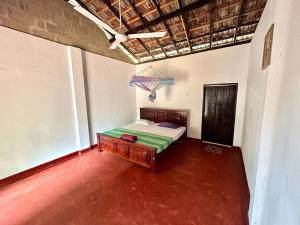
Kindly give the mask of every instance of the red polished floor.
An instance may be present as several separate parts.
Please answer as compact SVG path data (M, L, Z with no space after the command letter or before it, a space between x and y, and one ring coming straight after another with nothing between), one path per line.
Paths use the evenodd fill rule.
M221 155L203 151L204 144L192 140L188 140L169 150L161 159L159 163L159 173L155 175L145 168L130 163L106 152L100 153L94 150L20 181L0 189L0 225L66 225L70 224L79 225L184 225L243 225L243 218L241 184L241 168L237 150L226 149Z

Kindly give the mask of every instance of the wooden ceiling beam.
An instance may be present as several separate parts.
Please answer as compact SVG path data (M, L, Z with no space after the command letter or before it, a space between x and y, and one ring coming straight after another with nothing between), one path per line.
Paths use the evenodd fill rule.
M136 7L138 7L138 6L143 4L149 0L143 0L135 4Z
M132 8L130 7L121 12L125 14L132 11Z
M240 0L240 5L239 10L238 17L235 29L234 38L234 42L236 42L236 39L238 32L241 21L241 19L242 15L245 2L245 0Z
M213 37L213 10L212 3L209 4L210 11L209 15L210 23L210 48L212 47Z
M150 10L143 14L141 15L144 17L145 17L155 12L157 12L156 8L154 8Z
M109 9L109 8L105 6L104 8L98 8L100 9L96 10L96 14L99 15L103 13L104 12Z
M134 4L133 0L128 0L129 3L134 12L138 15L139 19L141 20L143 24L147 22L143 17L137 8ZM162 51L165 55L166 56L167 56L165 51L161 43L158 39L154 38L156 39L154 40L160 47ZM151 32L155 31L151 28L149 28L149 31Z
M141 19L138 17L136 17L131 19L126 23L129 25Z
M183 13L180 17L181 19L182 25L184 29L184 31L188 44L190 52L194 51L192 49L192 48L189 35L188 33L188 29L186 19L186 17ZM178 5L179 7L177 8L182 9L182 4L181 0L177 0Z
M142 30L146 29L152 26L154 26L162 22L166 22L166 21L178 16L179 16L192 10L198 9L199 8L213 1L214 0L199 0L197 1L172 12L161 16L143 25L137 27L129 31L128 32L127 34L131 33L135 33Z
M174 46L177 53L178 54L179 54L178 49L174 40L171 32L170 29L166 23L166 21L162 21L165 27L170 38L172 43ZM164 16L160 9L159 4L155 1L157 0L151 0L151 1L154 5L156 9L159 14L160 17L163 17Z
M162 40L170 39L170 36L166 36L161 38L159 39Z
M111 11L114 15L115 17L119 18L119 16L120 16L118 11L110 4L109 0L102 0L104 3ZM140 39L137 39L139 43L143 46L150 56L154 58L150 51ZM129 30L131 29L124 19L125 18L121 17L122 22L126 29Z
M115 0L117 1L114 1L110 4L113 6L116 4L118 4L119 0Z

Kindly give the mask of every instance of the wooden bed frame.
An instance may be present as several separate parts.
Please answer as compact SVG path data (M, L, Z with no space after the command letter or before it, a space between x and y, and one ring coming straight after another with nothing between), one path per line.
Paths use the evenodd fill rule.
M143 166L151 169L156 174L156 164L158 155L155 148L140 144L136 143L132 143L113 137L101 133L97 133L97 140L98 148L100 152L104 151L108 151L120 157L129 161ZM147 119L153 121L157 123L165 121L173 121L178 123L183 126L187 127L187 110L160 109L158 108L140 108L140 119ZM172 143L172 145L176 143L186 137L186 131L178 140Z

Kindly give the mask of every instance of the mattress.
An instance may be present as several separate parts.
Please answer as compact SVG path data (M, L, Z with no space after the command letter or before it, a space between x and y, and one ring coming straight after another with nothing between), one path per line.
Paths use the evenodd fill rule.
M142 131L129 129L123 128L116 128L111 130L104 132L105 135L111 136L117 138L121 138L121 136L125 134L128 135L133 135L137 137L137 139L135 143L142 144L156 149L157 153L159 153L165 149L173 142L173 138L172 137L164 136Z
M125 126L123 126L123 128L128 129L139 131L146 132L158 135L170 137L175 141L177 140L185 133L186 129L184 126L183 128L183 126L176 129L169 128L157 126L160 124L158 123L154 123L150 125L147 126L145 125L134 123L133 123Z

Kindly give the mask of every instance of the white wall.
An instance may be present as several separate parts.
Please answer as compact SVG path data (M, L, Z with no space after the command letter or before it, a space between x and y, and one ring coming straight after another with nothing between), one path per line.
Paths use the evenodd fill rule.
M0 178L13 174L66 154L76 150L76 139L74 121L75 120L72 105L72 94L69 75L67 50L65 46L48 41L5 28L0 26L0 80L0 103L1 107L0 120L1 127L0 132Z
M82 57L83 51L77 48L71 47L69 45L68 50L69 74L70 74L72 94L73 98L73 102L72 102L75 118L75 125L77 141L77 148L80 149L88 148L91 144L90 139L90 135L88 119L88 115L87 100L85 83L84 68Z
M170 76L176 79L176 85L163 88L157 92L157 98L154 103L148 101L148 93L144 91L137 89L137 108L145 106L152 106L172 108L181 108L190 110L188 130L188 137L201 138L202 105L203 99L203 84L228 83L238 83L238 92L236 118L234 140L234 145L240 146L241 142L243 123L244 103L246 91L246 82L248 67L250 45L241 45L236 47L227 48L181 57L141 65L137 66L137 72L151 65L160 77Z
M92 144L97 142L95 134L101 132L130 123L136 120L136 104L135 89L129 86L130 77L135 73L135 66L126 63L111 59L87 52L84 52L84 60L86 79L87 91L89 110L92 139Z
M90 133L92 137L96 131L106 128L106 124L119 126L136 117L135 94L134 90L128 88L128 78L135 71L135 66L97 55L88 53L75 48L62 45L0 26L0 104L1 108L0 119L0 179L36 166L83 148L90 147ZM90 124L88 122L89 112L91 116ZM91 110L88 109L88 102L91 106Z
M247 83L247 89L245 109L244 120L243 138L242 145L242 150L248 183L250 189L251 197L254 196L256 177L256 173L260 144L262 124L265 102L268 73L268 69L262 71L262 62L264 43L265 35L273 22L274 7L271 6L269 1L264 11L254 36L251 43L249 65L249 69ZM251 200L250 215L252 211L252 202Z
M251 224L264 225L280 225L284 224L289 225L296 225L300 224L300 212L299 208L300 196L299 189L300 191L300 154L299 150L300 144L299 133L300 119L300 109L299 104L300 96L299 92L300 86L300 77L299 66L300 48L299 44L300 36L300 31L295 28L299 25L300 17L300 3L296 0L281 1L277 0L269 0L258 30L255 35L256 41L252 43L249 72L249 91L247 95L245 118L245 128L243 145L244 155L248 179L251 184L251 208L250 212ZM255 68L261 67L263 38L272 22L275 22L274 38L272 54L272 64L263 72ZM251 126L251 120L250 116L257 110L257 105L259 110L259 125L254 130ZM253 103L258 95L264 99L257 104ZM253 88L254 84L262 88L256 90ZM252 136L259 133L258 141ZM258 76L266 76L263 79Z

